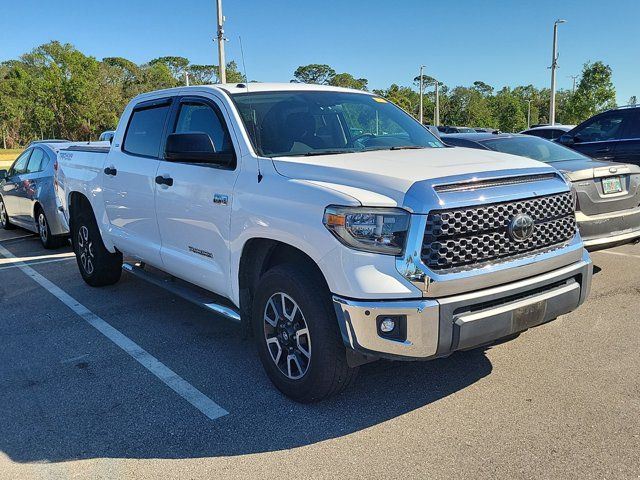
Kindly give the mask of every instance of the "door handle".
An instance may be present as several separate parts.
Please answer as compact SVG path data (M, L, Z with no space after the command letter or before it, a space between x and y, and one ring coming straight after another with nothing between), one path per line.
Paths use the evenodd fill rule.
M173 179L170 177L158 176L155 178L155 182L160 185L172 186L173 184Z
M107 167L103 170L106 175L113 176L117 175L117 169L113 167Z
M612 150L611 149L610 147L606 147L599 149L594 152L596 153L608 153Z

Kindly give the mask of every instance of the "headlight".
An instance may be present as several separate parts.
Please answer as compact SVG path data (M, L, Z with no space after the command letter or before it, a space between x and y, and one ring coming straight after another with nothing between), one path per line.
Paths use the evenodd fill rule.
M325 210L323 223L342 243L352 248L363 251L393 255L400 255L404 248L410 221L410 215L407 211L396 208L352 207L329 206Z

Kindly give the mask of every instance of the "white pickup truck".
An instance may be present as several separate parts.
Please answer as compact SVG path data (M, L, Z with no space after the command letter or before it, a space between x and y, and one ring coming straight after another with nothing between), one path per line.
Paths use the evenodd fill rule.
M59 208L68 222L80 272L88 285L99 286L118 282L122 269L155 283L251 329L263 365L271 381L288 396L300 402L317 401L343 390L354 377L359 365L380 358L412 360L434 358L504 339L573 310L586 300L590 287L593 266L575 226L575 200L569 185L555 169L536 161L494 152L446 147L408 114L381 97L365 92L316 85L251 83L177 88L144 94L132 100L124 112L109 148L72 147L59 153L56 181Z

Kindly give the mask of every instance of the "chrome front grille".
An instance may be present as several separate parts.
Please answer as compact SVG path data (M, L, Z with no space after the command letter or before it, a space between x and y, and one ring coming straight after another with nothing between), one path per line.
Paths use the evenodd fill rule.
M433 211L429 213L423 241L422 260L433 271L460 270L475 268L483 263L556 248L572 239L576 232L573 196L571 192L509 202L496 203L474 207ZM509 226L513 218L519 214L526 214L532 217L535 223L533 235L525 241L517 242L509 235Z

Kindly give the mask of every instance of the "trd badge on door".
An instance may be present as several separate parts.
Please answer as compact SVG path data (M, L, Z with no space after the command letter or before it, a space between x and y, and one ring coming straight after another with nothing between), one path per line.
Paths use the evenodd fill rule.
M189 251L196 254L204 256L208 258L213 258L213 254L210 252L191 246L188 246Z
M215 193L214 196L213 200L214 204L219 205L227 205L229 200L228 196L227 195L219 194Z

